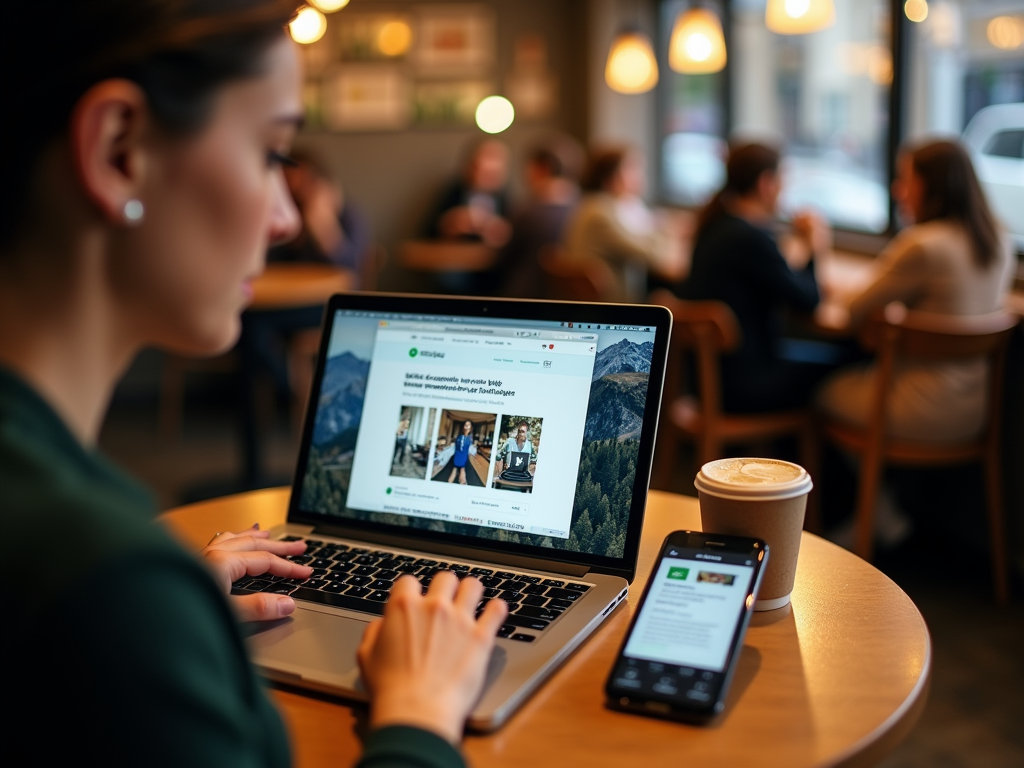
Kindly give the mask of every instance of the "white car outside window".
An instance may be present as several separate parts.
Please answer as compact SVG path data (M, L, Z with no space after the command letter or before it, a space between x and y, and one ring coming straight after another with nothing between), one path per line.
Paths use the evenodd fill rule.
M1010 233L1018 251L1024 252L1024 103L991 105L976 113L964 131L963 140L970 152L979 178L993 211Z

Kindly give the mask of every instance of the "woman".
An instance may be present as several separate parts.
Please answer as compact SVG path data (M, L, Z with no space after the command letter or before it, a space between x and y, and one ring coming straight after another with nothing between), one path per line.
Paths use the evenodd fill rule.
M608 276L602 281L603 301L640 302L646 297L648 270L677 279L681 260L678 226L671 220L660 220L653 215L641 198L645 185L643 158L634 150L622 146L593 151L583 176L582 185L585 194L567 226L564 245L564 257L567 262L583 266L597 266Z
M466 467L471 449L473 448L474 441L472 435L472 421L466 420L462 427L462 433L456 437L454 443L453 470L447 482L453 483L458 475L460 484L467 485L466 471Z
M46 36L13 36L0 54L6 72L19 71L5 91L8 118L0 129L12 156L6 168L0 208L0 514L12 546L3 560L3 578L20 584L18 618L3 634L3 656L11 660L5 689L19 704L3 721L8 745L34 731L43 717L60 723L57 737L33 741L34 760L42 765L283 766L290 762L285 730L247 659L237 620L255 621L285 617L296 608L290 598L264 594L224 599L232 581L247 573L306 578L311 570L281 558L304 550L303 543L272 542L259 531L216 535L197 561L151 521L155 511L149 495L97 455L95 443L112 388L136 352L149 344L192 355L217 353L232 345L268 244L295 234L299 225L279 168L301 117L299 57L282 29L296 8L291 0L73 0L51 3ZM455 744L481 685L492 642L506 609L495 600L476 622L472 615L483 589L478 582L440 573L424 598L414 579L397 582L383 622L369 625L359 655L371 699L367 759L412 764L429 754L437 765L461 765ZM60 59L62 67L34 66Z
M716 300L726 303L736 316L742 336L738 349L721 360L722 399L725 412L763 412L806 406L817 383L830 369L827 364L789 359L784 351L784 315L786 308L809 313L819 304L819 291L815 276L814 255L829 248L829 231L821 221L806 213L793 218L793 231L811 257L802 269L792 270L778 248L771 230L776 218L781 185L779 172L780 154L773 148L759 144L749 144L732 149L727 162L725 185L700 212L690 274L679 290L680 297L691 300Z
M880 272L874 282L849 305L851 326L855 331L870 313L896 300L911 309L950 315L985 314L999 309L1010 286L1012 261L1008 238L1001 232L989 208L966 151L957 142L939 141L919 145L900 154L892 192L904 220L910 223L879 256ZM886 431L893 437L918 440L954 441L971 438L980 431L984 417L986 369L983 360L901 365L895 375ZM832 416L862 426L868 422L874 370L870 365L837 372L824 386L818 396L819 407Z

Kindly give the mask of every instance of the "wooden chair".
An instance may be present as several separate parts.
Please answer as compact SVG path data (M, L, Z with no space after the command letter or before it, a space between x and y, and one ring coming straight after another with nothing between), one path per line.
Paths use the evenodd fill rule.
M725 446L737 443L755 443L792 435L798 438L802 464L815 482L819 481L818 443L810 409L802 409L756 414L730 414L721 412L720 356L737 348L742 337L734 315L726 304L715 301L684 302L665 289L651 293L650 303L668 307L673 315L673 327L666 374L660 433L656 454L657 473L662 486L667 486L677 461L678 441L685 440L696 444L698 465L726 456ZM812 531L820 531L819 491L813 490L808 500L805 527ZM700 396L688 392L687 362L690 352L693 356Z
M538 256L545 283L545 293L549 298L561 300L580 301L605 301L613 284L615 276L604 262L596 261L577 263L567 260L559 246L548 245L542 248Z
M984 464L995 593L999 603L1004 604L1009 600L1009 583L1005 540L1000 461L1000 433L1004 371L1007 345L1020 317L1006 310L983 316L954 316L908 311L902 304L891 304L866 323L860 338L862 345L876 353L876 371L868 425L860 427L833 420L824 422L823 431L826 438L862 458L856 509L856 554L868 561L872 558L875 508L883 463L899 465L935 466L980 461ZM911 360L929 362L966 360L985 357L989 362L988 408L982 432L974 439L957 442L914 441L890 437L884 433L896 361Z

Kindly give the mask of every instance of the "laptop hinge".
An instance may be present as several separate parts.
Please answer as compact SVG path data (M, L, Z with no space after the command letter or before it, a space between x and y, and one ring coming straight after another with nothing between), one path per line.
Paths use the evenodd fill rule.
M343 526L327 525L320 525L313 528L313 533L321 535L356 539L409 550L448 555L452 557L481 561L522 569L552 572L575 577L583 577L590 569L589 565L567 563L548 559L500 552L426 540L418 537L407 537L363 530L348 529Z

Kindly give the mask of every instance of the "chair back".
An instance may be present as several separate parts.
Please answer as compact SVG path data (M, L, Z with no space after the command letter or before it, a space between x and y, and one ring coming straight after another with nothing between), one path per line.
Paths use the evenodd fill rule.
M1015 313L1003 310L983 315L957 316L909 310L902 304L892 303L868 319L860 337L863 345L877 353L877 372L870 426L873 441L881 441L884 428L887 401L896 362L910 360L932 362L966 360L982 358L989 361L988 410L983 438L994 445L999 431L1006 351L1011 337L1020 320Z
M580 263L568 260L559 246L550 244L542 247L538 256L545 283L546 296L553 299L575 301L605 301L613 285L614 276L606 264L600 261L592 261Z
M717 301L691 301L681 300L667 290L658 290L651 294L649 302L667 307L673 314L673 327L666 376L666 403L684 392L688 386L687 365L691 357L696 363L696 378L700 391L701 412L706 421L713 421L721 412L721 386L719 360L722 354L736 349L740 342L741 334L737 320L728 305Z
M480 242L452 240L410 240L402 243L399 249L399 263L403 268L427 272L455 272L462 273L487 271L494 266L496 259L496 250Z

